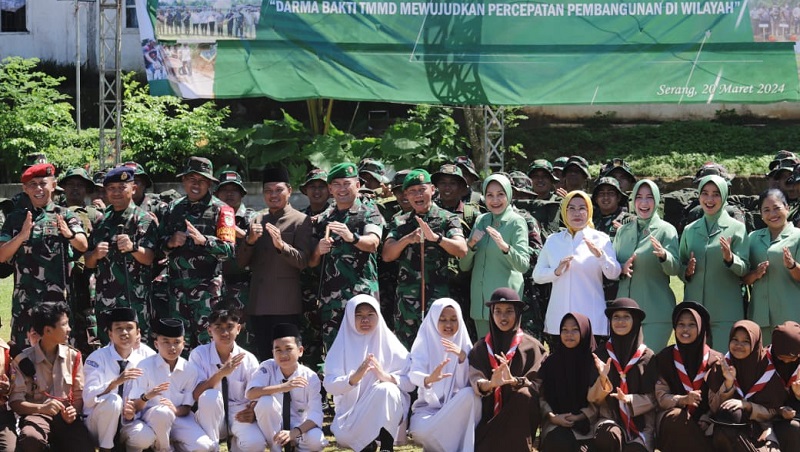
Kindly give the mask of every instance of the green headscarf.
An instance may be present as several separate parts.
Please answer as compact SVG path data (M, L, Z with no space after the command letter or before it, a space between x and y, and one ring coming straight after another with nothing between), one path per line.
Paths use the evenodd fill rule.
M493 174L485 179L482 185L482 192L485 198L488 185L492 182L495 181L500 184L505 193L507 197L508 203L505 210L501 214L501 215L505 213L511 205L513 192L511 183L509 179L505 175L499 174Z
M630 198L630 211L636 214L638 230L643 230L649 227L650 223L655 219L659 219L658 210L660 203L660 190L656 184L652 180L646 179L642 179L635 184L632 190ZM635 207L635 200L639 190L642 185L647 185L651 189L654 200L654 207L651 216L647 219L640 218Z
M713 228L715 228L721 215L725 212L725 206L727 202L729 191L728 181L718 175L709 175L702 178L698 184L698 193L701 192L703 187L710 182L717 186L721 196L721 207L715 214L709 215L704 212L704 218L706 226L708 232L711 233Z

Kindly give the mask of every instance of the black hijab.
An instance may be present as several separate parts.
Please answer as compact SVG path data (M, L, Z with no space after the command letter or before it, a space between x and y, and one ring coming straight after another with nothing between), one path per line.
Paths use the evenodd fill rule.
M597 378L597 373L592 354L596 347L591 325L589 318L579 313L568 313L561 320L560 327L562 327L567 319L573 319L578 325L580 332L580 343L574 348L568 348L559 340L550 355L545 359L539 374L542 379L543 395L555 414L567 413L578 414L582 408L588 406L587 396L588 390Z

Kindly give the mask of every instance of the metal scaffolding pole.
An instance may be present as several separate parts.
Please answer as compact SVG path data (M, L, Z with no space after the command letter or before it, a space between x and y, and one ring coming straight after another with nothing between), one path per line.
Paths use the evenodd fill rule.
M503 156L505 130L504 123L504 107L498 107L484 106L484 155L486 159L486 167L490 169L494 172L500 171L504 171L504 154Z
M121 125L122 102L121 91L121 60L122 0L98 0L99 22L98 63L100 96L99 127L99 166L105 166L106 159L113 153L114 164L120 163Z

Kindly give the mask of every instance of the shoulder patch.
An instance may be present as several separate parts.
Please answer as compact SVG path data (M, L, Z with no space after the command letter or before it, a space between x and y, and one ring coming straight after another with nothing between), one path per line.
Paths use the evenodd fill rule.
M92 360L88 360L84 363L87 365L95 368L99 368L99 364Z
M262 367L259 368L260 372L264 374L267 374L268 372L266 368L262 366Z

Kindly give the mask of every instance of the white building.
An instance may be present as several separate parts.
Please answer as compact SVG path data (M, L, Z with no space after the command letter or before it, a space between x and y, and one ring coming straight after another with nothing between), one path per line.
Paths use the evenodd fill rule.
M0 0L0 57L17 56L28 58L36 57L44 61L52 61L62 64L74 64L79 47L81 64L97 68L98 28L98 1L84 2L77 2L77 13L75 0ZM144 66L134 0L122 0L122 37L121 68L127 71L144 71Z

